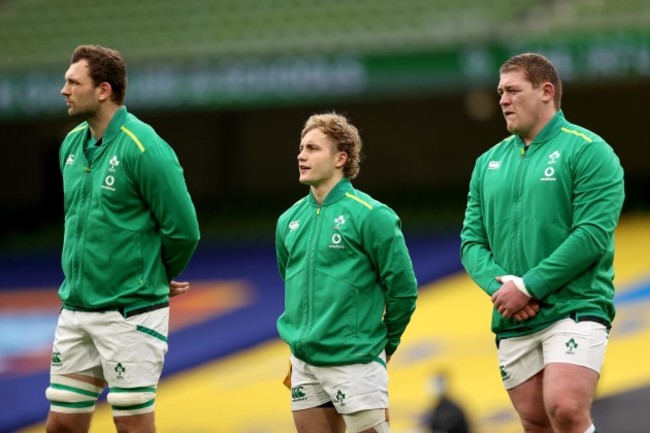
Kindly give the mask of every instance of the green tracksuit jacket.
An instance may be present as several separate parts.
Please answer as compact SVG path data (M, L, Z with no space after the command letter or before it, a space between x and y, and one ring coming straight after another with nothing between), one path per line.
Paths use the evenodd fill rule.
M395 351L414 310L417 296L417 281L397 216L389 207L354 189L348 178L342 178L320 206L311 194L288 209L278 220L276 234L276 248L279 271L285 283L285 310L277 321L279 335L289 345L294 356L310 364L320 366L366 363L372 362L384 348L389 356Z
M62 263L65 278L59 290L59 294L65 308L84 310L124 309L126 313L168 301L169 281L183 270L191 258L199 238L198 224L194 207L186 187L182 169L173 150L152 128L135 117L122 107L113 117L102 138L101 146L95 148L92 158L88 160L85 148L92 139L88 125L85 121L72 130L65 138L60 149L60 167L62 172L64 192L65 227Z
M466 212L461 237L461 260L469 275L490 296L502 286L494 277L509 274L521 277L530 294L541 301L541 309L535 317L522 322L504 318L493 309L492 329L500 339L535 332L561 319L573 316L591 316L610 324L615 315L613 278L614 236L624 198L623 170L612 148L600 137L590 131L567 122L560 110L526 149L520 137L511 135L478 158L471 178Z

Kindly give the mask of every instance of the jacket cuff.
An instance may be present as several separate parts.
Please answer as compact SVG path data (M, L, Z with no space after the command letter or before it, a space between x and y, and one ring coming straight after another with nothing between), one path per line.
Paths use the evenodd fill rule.
M524 276L523 279L525 286L530 294L532 296L540 300L547 296L551 291L548 287L545 281L536 273L531 273Z

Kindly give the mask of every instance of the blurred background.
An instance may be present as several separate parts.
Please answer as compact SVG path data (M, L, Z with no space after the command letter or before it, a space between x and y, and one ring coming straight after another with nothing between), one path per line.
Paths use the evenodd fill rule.
M441 369L449 375L448 389L465 409L476 433L520 431L498 377L489 321L490 303L462 272L458 257L458 239L469 178L476 157L507 135L496 95L499 65L515 53L538 51L554 60L564 84L563 109L568 119L603 136L619 155L626 174L626 203L617 238L618 319L612 334L595 412L600 432L648 433L650 396L650 345L650 160L647 156L650 83L650 2L644 0L226 0L144 1L0 0L0 135L2 142L0 205L0 432L41 431L48 404L44 397L51 345L58 309L59 260L63 223L61 182L57 156L60 142L75 123L68 118L60 91L71 53L78 44L98 43L121 51L130 76L125 105L171 144L180 159L200 220L203 241L184 275L194 284L192 292L173 301L170 349L157 402L159 432L289 432L292 428L287 391L281 388L289 351L276 339L275 320L282 310L283 294L273 255L273 231L277 216L308 191L297 182L296 157L301 127L311 113L335 110L346 114L361 131L366 156L356 186L393 207L400 214L421 286L418 310L391 367L391 395L394 432L425 432L425 419L437 396L430 383ZM112 431L109 411L99 407L92 431ZM456 316L461 305L477 311L469 318Z

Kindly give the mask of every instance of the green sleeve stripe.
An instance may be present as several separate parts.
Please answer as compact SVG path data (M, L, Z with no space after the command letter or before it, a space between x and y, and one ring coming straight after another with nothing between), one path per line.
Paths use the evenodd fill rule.
M114 387L109 388L109 392L113 393L117 393L138 392L136 393L147 392L156 393L156 388L154 387L144 387L128 388Z
M140 150L141 152L145 152L145 148L144 147L140 141L135 135L135 134L124 126L122 126L121 129L124 132L134 141Z
M96 400L89 400L87 401L77 402L73 403L56 401L51 401L51 405L55 406L70 408L85 408L92 407L96 404Z
M141 332L151 336L159 339L164 342L168 341L166 336L163 335L152 329L139 325L137 325L136 329Z
M135 410L140 409L151 406L155 403L155 399L152 399L142 404L127 406L119 406L111 405L111 407L115 410Z
M59 384L54 383L49 386L54 389L64 390L91 397L98 398L100 394L95 392L75 387Z
M365 206L369 209L373 209L373 208L370 204L359 198L355 196L350 193L345 193L346 197L350 198L356 201Z
M572 134L578 136L582 138L588 142L591 143L593 140L588 137L584 134L573 130L568 129L568 128L563 127L560 129L564 132Z

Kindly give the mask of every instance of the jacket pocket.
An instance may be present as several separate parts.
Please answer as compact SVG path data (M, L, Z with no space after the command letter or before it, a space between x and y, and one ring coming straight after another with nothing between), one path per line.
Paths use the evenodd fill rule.
M116 227L99 220L95 220L88 225L94 229L87 231L86 244L84 249L86 256L84 264L88 275L97 285L93 290L110 290L112 295L123 294L136 290L142 286L143 272L142 237L140 233Z
M312 294L313 314L312 325L315 337L326 342L339 340L342 336L345 339L358 339L358 314L359 292L357 287L327 274L316 273Z

